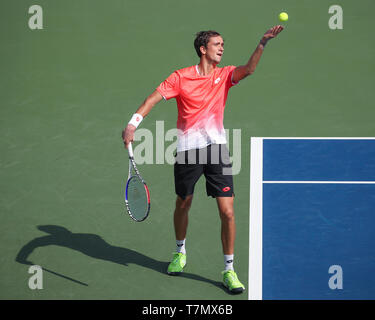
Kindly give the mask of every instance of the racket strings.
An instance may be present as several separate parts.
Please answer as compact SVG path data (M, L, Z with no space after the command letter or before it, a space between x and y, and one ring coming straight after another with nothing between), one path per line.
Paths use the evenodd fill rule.
M143 183L140 178L136 177L132 177L128 184L127 193L127 197L129 209L132 216L137 220L141 220L148 214L148 210L149 206L147 192Z

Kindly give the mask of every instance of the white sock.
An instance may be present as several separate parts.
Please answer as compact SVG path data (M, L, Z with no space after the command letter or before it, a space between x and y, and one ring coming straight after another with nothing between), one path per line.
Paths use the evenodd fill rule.
M181 253L186 254L185 243L185 241L186 239L182 240L176 240L176 246L177 244L176 251L177 253Z
M224 255L225 271L231 270L235 270L233 268L233 264L234 256L233 254L231 255Z

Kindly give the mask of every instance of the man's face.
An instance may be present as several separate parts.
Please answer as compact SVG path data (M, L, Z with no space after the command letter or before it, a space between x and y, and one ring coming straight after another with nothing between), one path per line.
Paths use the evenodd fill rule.
M207 48L201 47L202 52L206 55L206 58L216 64L220 63L224 50L224 42L221 36L213 36L215 37L210 37L209 41L207 44Z

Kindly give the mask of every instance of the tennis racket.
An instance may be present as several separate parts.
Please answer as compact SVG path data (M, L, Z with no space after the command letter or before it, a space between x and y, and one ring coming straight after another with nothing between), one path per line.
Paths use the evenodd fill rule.
M125 197L125 202L128 213L132 219L138 222L144 221L148 217L150 209L150 196L148 188L145 182L141 176L136 166L134 159L133 151L131 142L128 146L129 160L129 168L128 179L126 184Z

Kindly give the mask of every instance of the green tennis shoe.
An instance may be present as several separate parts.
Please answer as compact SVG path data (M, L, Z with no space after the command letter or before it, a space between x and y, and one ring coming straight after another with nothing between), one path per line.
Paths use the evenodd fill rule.
M170 275L178 275L183 272L183 268L185 267L186 263L186 254L180 253L174 253L174 255L171 263L169 264L167 272Z
M239 281L236 273L232 270L227 270L229 271L224 271L222 272L223 276L223 285L232 293L239 294L237 293L242 293L245 289L244 285Z

